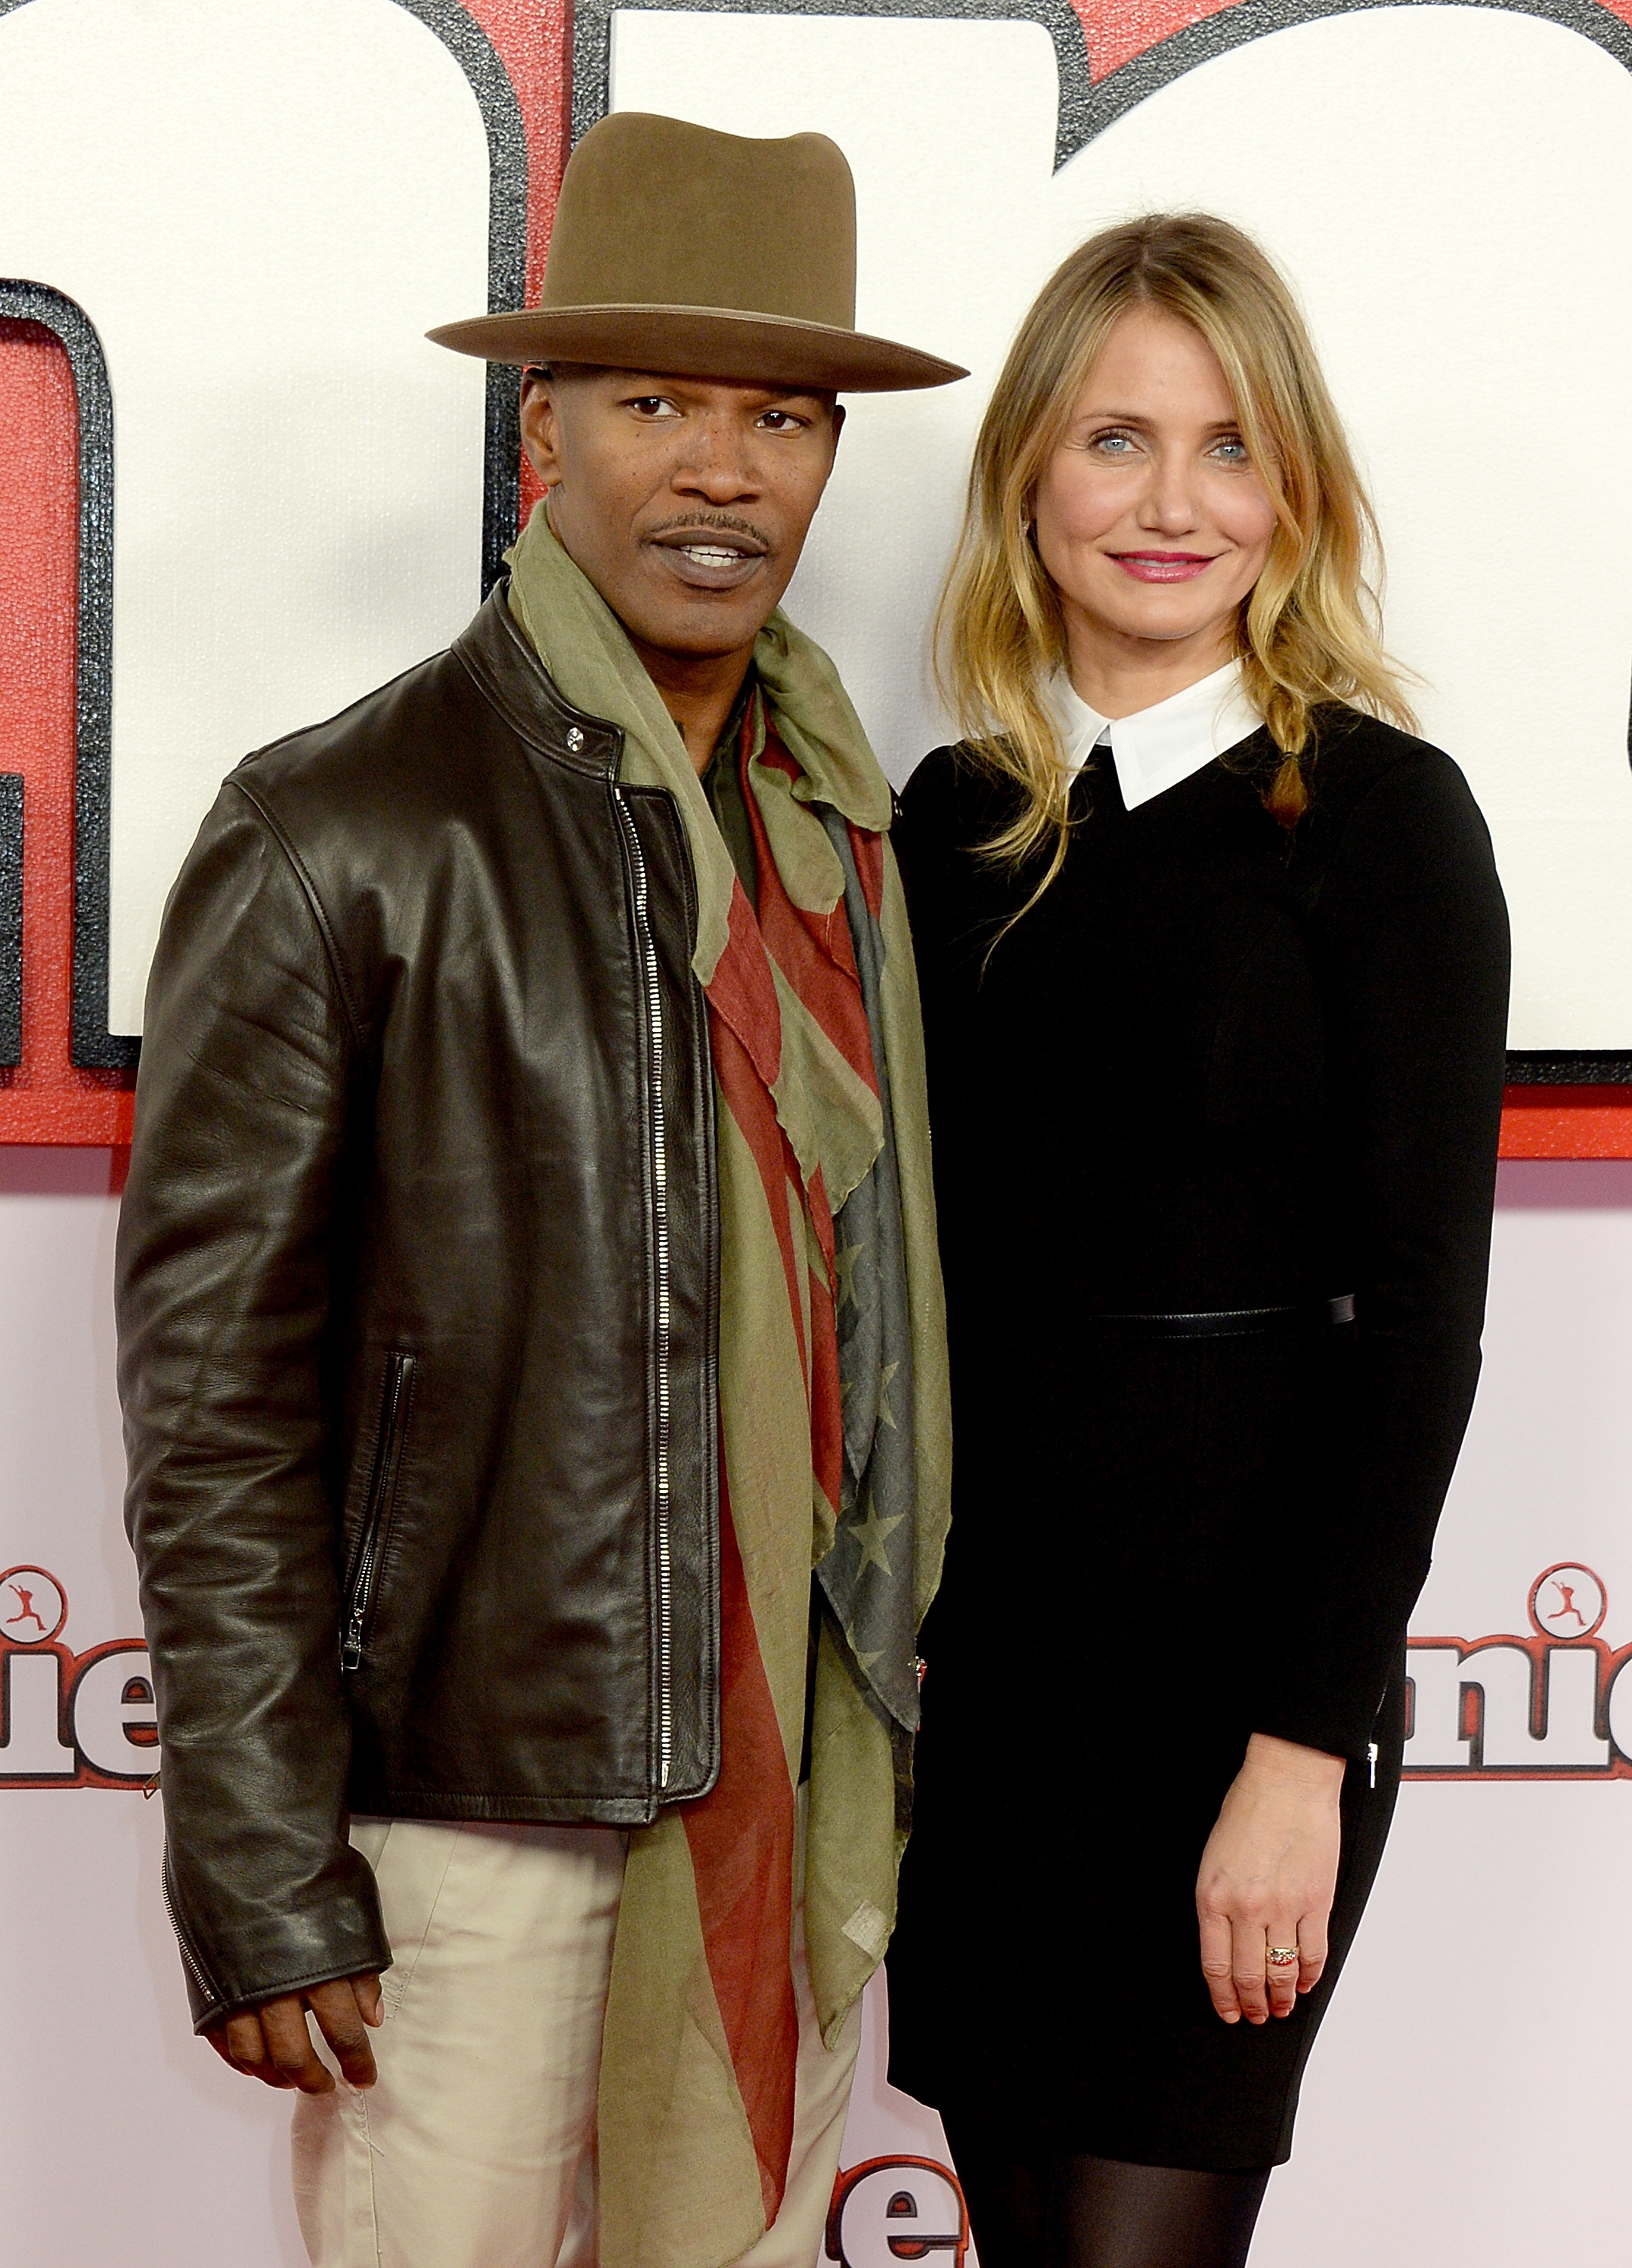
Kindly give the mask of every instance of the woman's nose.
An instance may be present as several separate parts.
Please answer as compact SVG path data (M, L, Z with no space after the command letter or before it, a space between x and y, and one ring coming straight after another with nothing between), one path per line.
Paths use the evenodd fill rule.
M1180 532L1195 526L1199 514L1193 468L1180 459L1158 459L1142 502L1141 524L1163 532Z

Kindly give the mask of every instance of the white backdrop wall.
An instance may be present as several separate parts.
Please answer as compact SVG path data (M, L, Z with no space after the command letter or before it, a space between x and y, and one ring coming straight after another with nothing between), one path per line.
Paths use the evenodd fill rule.
M1375 489L1390 551L1390 639L1422 675L1424 725L1465 764L1491 823L1515 920L1514 1047L1552 1051L1632 1049L1632 928L1621 917L1632 833L1627 728L1632 662L1632 550L1603 536L1632 510L1632 429L1623 401L1632 349L1632 70L1577 26L1501 6L1371 6L1283 26L1200 63L1125 110L1055 171L1060 66L1041 23L880 15L859 0L853 16L626 8L613 17L611 101L768 133L827 129L850 156L858 187L860 322L966 361L971 382L924 395L859 400L791 606L835 655L897 779L944 731L923 672L923 634L954 527L973 432L1018 317L1056 260L1096 226L1151 206L1220 210L1261 236L1297 285ZM28 0L0 10L0 276L29 278L79 301L103 341L115 424L110 1019L133 1032L164 894L219 778L246 749L327 713L449 639L477 598L483 414L482 367L426 344L423 328L486 304L489 212L486 131L471 84L427 21L388 0Z
M1500 1781L1408 1783L1381 1880L1312 2065L1294 2161L1272 2183L1253 2268L1543 2268L1626 2260L1632 2196L1624 2043L1632 2034L1632 1784L1624 1779ZM287 2103L227 2072L187 2031L181 1980L158 1893L160 1806L129 1791L0 1788L0 1911L7 1947L0 2070L0 2263L14 2268L298 2268L303 2257L286 2192ZM1484 1380L1416 1628L1426 1635L1523 1632L1532 1581L1554 1562L1584 1560L1607 1587L1606 1638L1632 1641L1632 1444L1626 1381L1632 1369L1632 1163L1503 1167ZM37 1565L59 1580L70 1608L64 1636L77 1653L139 1631L122 1524L109 1287L115 1212L107 1152L0 1151L0 1562ZM875 2008L845 2159L940 2154L937 2122L882 2085Z
M114 413L114 787L109 1015L114 1033L139 1033L146 975L168 886L223 776L248 749L330 713L449 641L479 598L484 382L482 364L430 348L424 329L487 305L489 153L482 115L460 65L425 23L386 0L26 0L0 19L0 272L65 292L90 316L105 352Z
M1059 85L1054 47L1040 23L779 16L625 9L614 18L613 107L668 111L717 128L832 133L856 171L860 235L859 322L965 362L972 381L930 394L855 401L832 487L788 603L836 656L886 762L899 776L945 735L920 658L980 416L1018 320L1058 260L1094 230L1142 210L1203 209L1238 222L1265 243L1298 290L1374 492L1387 542L1389 642L1421 674L1423 729L1464 764L1491 827L1515 926L1514 1049L1632 1049L1632 927L1623 917L1632 844L1627 708L1632 673L1632 558L1598 543L1601 514L1632 512L1632 427L1623 406L1632 343L1632 70L1574 29L1499 8L1413 5L1365 9L1283 28L1202 63L1124 113L1055 172Z

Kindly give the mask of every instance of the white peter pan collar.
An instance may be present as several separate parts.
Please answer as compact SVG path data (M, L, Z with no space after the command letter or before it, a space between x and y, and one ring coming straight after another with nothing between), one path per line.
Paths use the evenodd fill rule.
M1083 700L1062 671L1052 681L1048 690L1062 732L1067 766L1074 772L1081 769L1096 746L1109 746L1125 806L1129 811L1181 783L1258 730L1261 720L1246 696L1238 661L1234 661L1148 709L1115 719L1106 719Z

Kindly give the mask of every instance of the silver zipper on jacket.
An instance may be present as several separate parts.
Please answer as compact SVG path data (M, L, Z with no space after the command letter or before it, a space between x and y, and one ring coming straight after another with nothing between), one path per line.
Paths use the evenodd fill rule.
M673 1734L670 1409L671 1270L667 1194L666 1138L663 1092L665 1037L658 961L650 924L647 872L637 831L621 790L613 791L629 846L634 880L636 928L642 961L650 1057L649 1086L655 1272L656 1524L658 1573L658 1719L659 1786L667 1787L672 1767Z
M180 1920L172 1899L167 1858L161 1867L161 1893L163 1903L184 1962L198 1989L210 2004L218 2004L220 1995L193 1951L188 1937Z
M399 1352L389 1357L378 1445L365 1513L364 1533L348 1596L341 1646L342 1672L354 1672L361 1668L365 1624L374 1587L385 1511L393 1491L394 1459L400 1449L400 1440L413 1357Z

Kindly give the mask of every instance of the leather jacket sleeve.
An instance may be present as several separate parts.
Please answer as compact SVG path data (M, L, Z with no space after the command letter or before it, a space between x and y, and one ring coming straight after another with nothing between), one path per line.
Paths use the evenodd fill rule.
M195 2024L318 1982L389 1965L372 1874L346 1840L350 1734L336 1646L341 1584L323 1357L339 1250L349 1239L348 1134L365 1057L319 905L292 858L244 784L226 783L173 892L152 971L117 1264L120 1379L129 1459L128 1526L137 1560L158 1706L166 1830L165 1896L180 1937Z

